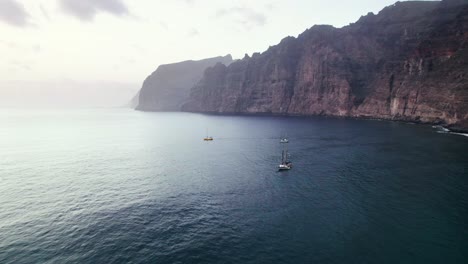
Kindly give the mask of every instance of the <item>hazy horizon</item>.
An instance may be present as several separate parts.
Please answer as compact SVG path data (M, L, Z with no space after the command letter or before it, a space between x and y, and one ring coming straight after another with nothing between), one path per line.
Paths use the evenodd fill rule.
M139 88L136 84L131 83L104 81L87 81L65 80L57 80L55 81L0 81L0 108L84 108L107 107L122 107L127 106Z
M288 36L296 36L316 24L329 24L339 28L352 23L369 12L377 13L386 6L393 4L396 0L373 1L369 0L353 1L338 0L333 2L297 0L291 1L226 1L190 0L164 1L92 0L0 0L0 55L4 58L0 63L0 107L25 105L32 106L31 102L41 105L120 106L129 101L140 88L144 79L160 65L188 60L195 60L231 54L235 60L256 52L261 52ZM130 94L126 101L121 99ZM110 90L113 96L107 98Z

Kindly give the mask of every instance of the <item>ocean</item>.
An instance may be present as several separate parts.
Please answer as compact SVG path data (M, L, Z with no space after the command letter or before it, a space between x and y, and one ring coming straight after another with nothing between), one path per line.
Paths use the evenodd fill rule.
M468 256L468 137L440 132L430 126L381 121L310 117L222 116L185 113L147 113L124 109L52 110L24 110L2 109L0 113L0 263L466 263ZM285 134L290 140L288 147L294 168L285 172L277 172L283 146L278 142ZM202 141L207 134L215 139L211 142Z

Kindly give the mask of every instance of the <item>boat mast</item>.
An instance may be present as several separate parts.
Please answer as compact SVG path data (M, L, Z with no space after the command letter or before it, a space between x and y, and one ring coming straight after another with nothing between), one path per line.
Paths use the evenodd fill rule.
M289 161L288 154L288 144L286 143L284 147L283 154L284 152L284 158L283 162L286 163Z

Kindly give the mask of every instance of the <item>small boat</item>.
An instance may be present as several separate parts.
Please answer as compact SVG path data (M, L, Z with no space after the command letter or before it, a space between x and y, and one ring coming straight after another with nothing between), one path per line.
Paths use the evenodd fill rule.
M280 164L278 168L279 172L280 171L290 170L292 168L291 164Z
M280 138L280 143L289 143L289 141L286 134L285 136Z
M289 154L287 150L283 150L282 153L282 159L280 165L279 163L278 170L281 171L290 170L292 167L292 163L293 162L289 161Z
M206 134L207 136L202 140L207 141L213 141L214 140L212 136L208 136L208 129L206 130Z

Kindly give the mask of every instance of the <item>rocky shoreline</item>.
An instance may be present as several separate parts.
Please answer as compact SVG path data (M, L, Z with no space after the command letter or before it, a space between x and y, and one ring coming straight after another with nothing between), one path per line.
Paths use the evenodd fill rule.
M136 109L148 111L177 111L222 114L302 116L325 116L396 121L435 125L441 125L457 133L468 133L468 2L461 0L445 0L441 1L411 1L399 2L385 8L377 14L370 13L360 18L357 22L341 28L318 24L296 37L286 37L278 44L261 53L257 53L232 62L230 57L224 57L226 62L215 63L219 58L211 60L199 67L193 62L162 66L146 80L140 93L140 104ZM192 77L180 82L181 76L187 77L187 72L195 72Z
M428 122L417 121L396 119L391 119L371 117L344 116L328 115L311 115L299 114L277 113L246 112L205 112L185 111L181 112L204 114L208 115L221 116L248 116L271 117L302 117L306 118L321 117L339 119L365 120L383 121L392 122L396 122L408 124L431 126L434 128L440 128L444 130L444 132L451 133L464 134L462 135L468 134L468 128L458 127L451 126L440 122L436 123ZM173 112L171 111L157 111L160 112ZM153 112L149 111L139 110L146 112Z
M458 131L468 131L468 2L455 0L445 0L440 2L428 1L416 1L400 2L385 8L377 14L368 14L355 23L342 28L321 25L312 27L297 37L288 37L266 51L245 57L228 65L218 64L206 70L201 80L192 88L190 98L182 107L182 111L232 113L270 113L288 115L318 115L386 119L431 124L442 124Z

